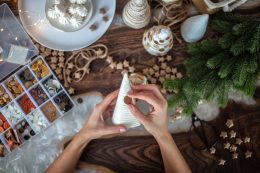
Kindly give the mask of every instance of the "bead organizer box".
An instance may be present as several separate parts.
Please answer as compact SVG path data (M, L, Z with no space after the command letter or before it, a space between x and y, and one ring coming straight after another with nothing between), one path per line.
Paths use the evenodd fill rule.
M14 151L43 130L52 124L56 120L61 117L62 117L74 107L74 103L66 91L51 70L43 58L39 56L34 60L25 65L0 84L0 159Z

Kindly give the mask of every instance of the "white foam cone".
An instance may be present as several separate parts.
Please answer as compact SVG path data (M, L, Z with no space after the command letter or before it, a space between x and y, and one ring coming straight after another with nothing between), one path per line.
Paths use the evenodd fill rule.
M122 124L126 126L127 128L131 128L136 127L140 125L140 123L134 116L131 112L128 107L124 102L124 99L127 94L131 89L130 83L127 74L124 74L120 89L116 104L112 119L113 123L116 124Z

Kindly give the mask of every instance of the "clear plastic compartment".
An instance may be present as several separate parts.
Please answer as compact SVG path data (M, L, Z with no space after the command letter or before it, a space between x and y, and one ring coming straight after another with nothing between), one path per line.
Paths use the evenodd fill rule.
M56 77L42 57L38 56L37 58L16 72L3 82L0 85L10 97L10 102L0 108L0 117L3 116L9 124L9 127L0 134L0 138L5 146L7 151L5 156L16 150L17 148L22 147L23 144L30 140L36 135L37 135L50 126L57 120L62 117L73 108L75 104L70 97L67 92ZM23 139L23 135L19 133L19 124L23 122L24 120L35 134L30 136L30 139L26 140ZM36 81L32 86L28 87L25 86L21 76L26 69L32 74ZM23 91L20 95L14 95L8 88L8 81L12 80L13 79L20 85ZM45 65L48 71L47 75L39 76L33 69L33 64L41 61ZM47 97L40 105L37 100L32 92L38 86ZM35 107L29 111L24 111L21 101L25 96L28 98ZM59 86L56 92L50 93L49 89L46 85L46 82L51 79L55 81L54 84L55 86ZM15 108L19 113L20 111L20 116L14 118L6 111L10 106ZM13 136L13 139L17 137L20 143L13 147L9 147L12 142L10 142L10 139L7 139L6 134ZM62 103L63 105L61 96L65 98L65 102L69 102L69 107L64 110L60 104ZM55 111L54 117L47 116L51 111Z

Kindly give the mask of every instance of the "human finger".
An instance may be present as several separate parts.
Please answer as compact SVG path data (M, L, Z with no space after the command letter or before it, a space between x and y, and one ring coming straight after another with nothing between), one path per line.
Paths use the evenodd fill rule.
M153 92L153 94L154 94L159 98L164 99L164 97L157 86L154 84L148 84L146 85L135 85L132 87L135 93L135 91L139 91L137 92L144 90Z
M146 91L139 91L141 92L129 93L128 95L129 97L142 100L145 101L151 105L156 108L160 105L160 101L159 98L158 98L151 93L150 93Z
M96 107L95 107L97 111L101 113L105 111L106 110L109 105L110 107L110 105L116 98L118 96L119 90L115 90L117 91L114 91L106 96L102 102L96 105Z
M147 118L135 105L131 104L129 104L128 107L132 113L137 119L138 120L144 125L148 120L148 116Z
M99 129L99 132L101 136L106 135L121 133L126 132L127 130L125 126L121 125L114 125L112 126L105 126Z

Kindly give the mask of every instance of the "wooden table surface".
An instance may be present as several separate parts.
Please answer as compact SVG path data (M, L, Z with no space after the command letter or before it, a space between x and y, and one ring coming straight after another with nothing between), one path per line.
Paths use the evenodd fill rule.
M189 143L187 133L180 133L172 136L174 139L193 172L230 172L246 172L251 173L260 171L260 90L258 89L254 97L257 99L258 104L255 106L247 106L230 102L227 108L222 110L219 117L210 123L215 125L218 131L223 130L228 130L225 126L225 119L232 118L235 123L235 129L239 136L251 136L251 143L242 145L239 149L239 159L233 161L230 153L226 150L222 149L217 151L218 155L212 155L207 151L201 151L193 149ZM116 137L108 139L101 139L95 140L86 148L84 153L80 161L104 166L116 172L147 172L164 172L160 151L156 142L151 136L137 136L135 137ZM156 58L148 54L143 48L141 42L143 33L146 28L138 30L134 30L120 24L113 24L107 32L97 43L102 43L108 46L110 53L118 60L127 59L139 70L147 66L151 66L156 62ZM121 73L118 71L112 71L104 61L97 61L92 64L92 73L84 78L81 82L73 85L79 94L95 90L106 94L119 87L121 79ZM170 53L174 58L172 65L183 69L182 62L187 56L185 51L186 43L179 44L176 40L173 49ZM117 5L116 16L120 18L123 7L127 1L125 0L117 0ZM259 8L251 10L244 10L238 12L240 13L253 15L260 19ZM253 151L253 158L246 159L242 156L246 149ZM0 2L10 2L13 10L17 15L16 2L17 0L3 0ZM218 160L220 156L228 160L224 166L218 166ZM175 35L179 35L178 30Z

